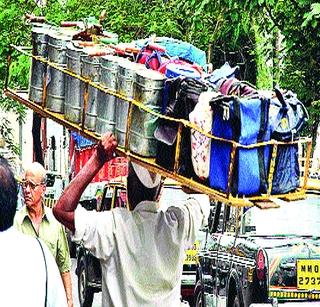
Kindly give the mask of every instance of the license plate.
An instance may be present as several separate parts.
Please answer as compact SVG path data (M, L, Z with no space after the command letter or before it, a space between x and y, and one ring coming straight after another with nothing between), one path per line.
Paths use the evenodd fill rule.
M320 259L299 259L301 260L297 260L297 289L302 290L319 290L320 292Z
M191 264L197 264L198 262L198 252L200 244L200 242L199 241L195 241L192 248L187 250L186 251L186 255L184 260L184 264L190 265Z

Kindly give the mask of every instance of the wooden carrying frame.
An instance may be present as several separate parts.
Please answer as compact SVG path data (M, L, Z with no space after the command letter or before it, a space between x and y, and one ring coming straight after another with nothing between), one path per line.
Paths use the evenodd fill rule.
M34 56L22 47L11 45L11 52L8 57L8 66L4 92L9 97L23 104L45 118L49 118L71 130L76 132L81 135L96 142L101 138L94 133L84 128L85 112L88 100L88 85L94 87L106 93L122 99L129 104L126 134L124 147L115 149L118 156L124 156L133 161L165 177L168 177L177 181L181 184L201 193L209 194L210 198L223 202L232 206L248 206L272 203L272 199L279 198L291 200L304 198L306 193L309 169L311 150L311 138L303 138L290 142L280 142L273 140L266 142L257 143L252 145L242 145L232 140L222 139L203 131L196 126L185 120L172 118L152 111L140 102L121 95L117 92L107 89L92 81L59 66L39 56ZM10 67L12 56L14 49L25 55L31 57L48 65L74 78L77 78L85 83L84 98L84 104L82 112L82 122L79 124L75 124L65 119L63 114L60 114L49 111L46 107L46 85L44 81L42 106L28 99L28 90L16 90L8 87ZM228 182L228 188L226 193L211 188L192 179L180 175L177 170L178 169L181 145L181 131L184 126L190 129L195 129L209 138L230 143L232 147L230 158ZM175 153L175 161L173 170L171 171L159 165L155 162L155 158L148 158L142 157L129 150L129 134L132 118L132 111L133 105L160 118L178 123L179 127L177 137ZM250 149L268 145L272 147L272 151L268 179L268 190L266 194L244 197L233 196L230 192L231 180L235 162L235 153L238 147ZM278 145L289 145L294 143L305 144L306 148L305 160L300 187L294 192L278 195L272 195L271 191Z

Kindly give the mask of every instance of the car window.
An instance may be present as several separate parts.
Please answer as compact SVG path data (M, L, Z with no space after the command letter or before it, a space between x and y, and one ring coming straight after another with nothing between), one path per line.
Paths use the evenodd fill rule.
M249 208L242 217L241 226L241 233L248 235L260 235L265 236L270 235L291 236L289 235L306 236L320 236L320 196L315 196L313 197L309 197L304 200L286 202L279 200L280 208L275 208L264 210L262 210L256 207Z
M212 233L234 233L239 222L239 216L241 208L236 207L232 207L218 201L211 202L211 211L209 219L210 231Z
M126 205L127 200L126 191L124 188L118 187L116 189L116 193L115 206L113 207L119 207L124 208L128 207Z
M102 208L101 206L101 211L111 210L109 209L111 209L112 201L112 197L105 197L103 201Z
M112 199L114 188L115 187L107 187L106 190L102 204L101 208L101 212L102 211L110 210L111 208L112 203Z
M55 174L47 173L46 176L46 186L49 187L53 187L55 180L56 175Z
M96 199L84 199L86 200L82 200L79 202L82 207L89 211L96 210Z

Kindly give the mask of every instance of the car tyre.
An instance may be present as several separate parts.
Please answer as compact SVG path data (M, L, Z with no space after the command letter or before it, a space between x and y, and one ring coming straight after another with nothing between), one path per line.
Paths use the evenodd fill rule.
M197 307L204 307L206 306L202 289L202 285L200 281L201 280L199 280L196 285L194 295L194 306Z
M88 286L88 278L87 269L85 263L84 257L81 257L79 264L78 273L78 293L80 305L82 307L91 307L92 305L94 293L92 287Z
M76 258L76 252L77 248L76 243L75 243L71 241L69 246L70 250L70 257L72 258Z

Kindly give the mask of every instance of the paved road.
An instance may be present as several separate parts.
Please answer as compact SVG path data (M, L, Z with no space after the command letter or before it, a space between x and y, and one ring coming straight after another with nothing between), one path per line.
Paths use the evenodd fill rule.
M78 296L78 281L77 277L75 273L76 265L76 260L75 258L71 258L72 263L71 272L72 278L73 296L74 307L80 307ZM96 293L94 296L94 300L92 306L93 307L101 307L101 291L100 293Z

